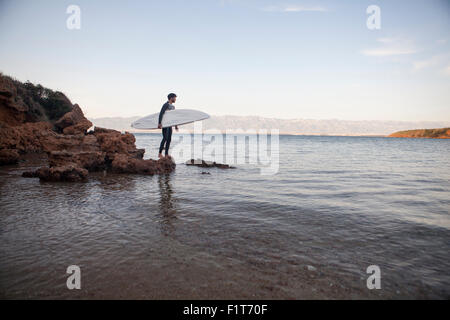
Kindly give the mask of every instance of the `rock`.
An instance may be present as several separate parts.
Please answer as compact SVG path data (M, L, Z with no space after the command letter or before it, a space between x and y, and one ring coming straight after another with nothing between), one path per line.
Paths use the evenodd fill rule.
M185 164L189 166L208 167L215 167L223 169L234 169L235 167L230 166L227 164L222 164L214 162L202 160L198 159L199 160L189 159Z
M38 176L37 171L27 171L22 173L22 177L31 178L37 178Z
M20 154L32 152L43 152L42 143L46 139L47 133L51 131L51 124L44 122L35 122L37 123L30 122L22 125L13 127L3 124L0 128L0 149L14 149Z
M138 159L142 159L144 154L145 150L141 149L136 149L135 144L135 137L131 134L126 131L123 135L121 132L114 130L95 127L93 134L96 137L100 147L100 149L106 153L107 160L112 162L116 154L125 154L134 158Z
M81 109L77 104L73 105L65 95L40 86L29 83L24 84L0 74L0 165L5 164L17 163L21 156L28 153L47 153L48 167L43 167L33 172L24 172L22 177L37 177L45 181L85 181L89 172L98 171L109 171L121 173L160 174L169 173L175 169L175 164L170 158L159 160L143 160L145 150L136 148L134 135L128 132L122 133L115 130L97 127L92 131L86 132L93 124L85 118Z
M26 105L21 99L16 99L17 95L17 88L14 82L11 78L0 76L0 123L6 123L11 126L18 125L24 122L27 116L27 112L29 109Z
M72 110L73 106L69 99L61 92L51 90L40 85L35 85L29 82L23 83L0 73L0 123L5 123L9 126L17 126L29 122L49 122L52 124L66 113Z
M19 159L19 152L18 154L17 150L11 149L3 149L1 150L0 151L0 165L7 165L14 164L18 163Z
M92 132L96 134L111 133L118 133L119 131L113 129L109 129L100 127L95 127L93 132L92 130Z
M85 117L80 107L76 103L73 107L72 111L65 114L55 123L55 127L61 132L65 134L72 134L70 135L81 133L85 133L91 126L92 128L92 123L87 119Z
M43 167L37 170L32 176L37 176L40 180L45 181L59 182L62 181L71 182L86 181L88 174L88 170L77 166L76 164L67 164L63 166L53 167ZM30 173L26 173L27 175Z
M137 159L127 156L123 154L117 154L111 164L111 171L117 173L128 173L147 174L151 175L169 173L174 170L176 165L171 158L164 158L157 160L147 159L149 160Z
M78 166L86 169L89 171L98 171L106 169L105 158L105 153L100 151L88 151L70 152L63 150L65 151L53 151L48 154L49 167L56 167L61 166L67 163L73 162Z

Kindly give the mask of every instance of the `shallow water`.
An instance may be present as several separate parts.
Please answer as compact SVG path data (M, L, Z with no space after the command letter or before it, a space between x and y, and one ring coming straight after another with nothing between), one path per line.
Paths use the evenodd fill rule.
M41 163L34 157L19 165L0 168L0 296L6 298L322 298L450 298L450 140L398 139L363 137L280 136L280 161L278 174L262 176L257 165L243 164L232 170L189 167L179 163L174 173L161 176L120 175L97 173L92 175L87 183L45 183L20 177L22 172ZM146 157L156 157L160 135L136 134L138 146L147 148ZM79 264L82 276L82 290L66 289L66 267ZM366 284L368 265L378 265L381 270L381 290L368 290ZM173 142L174 148L179 138L175 136ZM307 266L317 269L311 272Z

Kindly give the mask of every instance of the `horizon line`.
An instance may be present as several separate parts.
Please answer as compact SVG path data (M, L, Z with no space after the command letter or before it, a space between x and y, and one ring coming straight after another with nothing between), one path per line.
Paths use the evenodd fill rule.
M234 115L230 114L222 115L214 115L214 114L210 117L255 117L265 119L287 121L297 120L318 121L338 121L361 122L432 122L447 123L450 125L450 120L396 120L366 119L355 120L336 118L326 118L322 119L312 118L280 118L263 116L255 115ZM119 118L123 119L132 118L141 118L146 116L134 115L136 116L106 116L94 117L87 116L85 117L91 120L102 119L110 119Z

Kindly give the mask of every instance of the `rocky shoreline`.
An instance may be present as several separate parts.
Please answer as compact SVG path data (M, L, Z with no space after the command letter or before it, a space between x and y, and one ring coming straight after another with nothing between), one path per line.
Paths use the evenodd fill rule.
M134 136L129 132L122 133L115 130L97 127L90 131L92 124L84 115L80 107L76 104L72 104L64 94L29 83L25 84L0 74L0 165L8 165L18 163L27 153L46 153L48 158L48 165L40 168L33 172L24 172L23 177L37 177L45 181L85 181L90 172L101 171L108 171L118 173L130 173L151 175L169 173L175 169L175 164L172 159L168 158L156 160L143 160L145 150L136 148Z

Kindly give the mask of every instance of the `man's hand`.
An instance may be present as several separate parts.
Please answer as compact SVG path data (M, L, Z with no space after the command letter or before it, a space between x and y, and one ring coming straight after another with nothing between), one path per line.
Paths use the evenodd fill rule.
M158 129L161 129L162 127L162 125L160 124L158 124Z
M178 133L179 129L178 126L175 126L175 129Z

